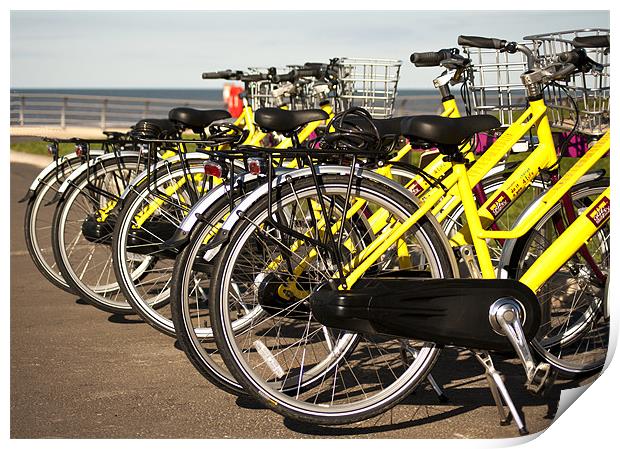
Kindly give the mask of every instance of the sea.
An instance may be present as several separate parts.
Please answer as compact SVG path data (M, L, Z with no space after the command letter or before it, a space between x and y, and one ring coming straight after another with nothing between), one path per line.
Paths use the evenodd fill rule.
M218 101L222 100L222 89L176 89L114 88L82 88L78 89L54 88L11 88L10 93L38 93L61 94L93 95L102 96L118 96L147 98L178 99L211 101ZM436 91L431 89L403 89L398 91L398 96L429 96L436 95Z

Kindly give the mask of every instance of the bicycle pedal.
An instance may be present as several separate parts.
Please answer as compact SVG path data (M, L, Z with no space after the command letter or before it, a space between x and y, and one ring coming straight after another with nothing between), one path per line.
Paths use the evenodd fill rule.
M531 393L535 394L539 394L545 390L549 385L553 384L556 374L552 369L550 364L546 363L539 363L536 367L530 379L526 383L526 389Z

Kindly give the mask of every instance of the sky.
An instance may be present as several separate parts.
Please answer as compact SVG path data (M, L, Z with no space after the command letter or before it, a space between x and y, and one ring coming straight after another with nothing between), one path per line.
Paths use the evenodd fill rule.
M455 46L459 34L479 35L519 41L523 36L554 31L596 27L609 28L609 11L271 11L11 11L11 88L215 88L221 86L222 81L203 81L201 72L229 69L242 70L250 66L264 67L327 61L335 56L403 59L400 88L432 88L431 79L438 74L437 69L417 69L408 61L412 51L431 51Z

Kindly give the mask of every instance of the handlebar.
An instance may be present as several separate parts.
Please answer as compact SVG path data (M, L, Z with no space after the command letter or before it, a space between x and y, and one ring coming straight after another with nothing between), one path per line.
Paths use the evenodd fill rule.
M603 66L590 58L587 54L584 48L577 48L577 49L561 53L557 55L558 62L573 66L573 70L576 70L586 72L590 70L601 71L603 70Z
M442 61L451 58L453 54L451 50L447 49L443 49L436 52L416 52L412 53L410 57L410 61L417 67L430 67L439 66Z
M242 72L238 71L226 70L225 71L211 72L206 72L202 73L202 79L232 79L242 75Z
M545 67L525 72L521 77L524 84L532 86L536 84L564 80L571 75L579 72L586 73L592 70L599 71L603 71L603 66L591 59L583 48L578 48L573 50L557 54L552 63Z
M235 71L229 70L214 72L206 72L202 73L202 79L218 79L233 80L247 82L253 82L267 80L271 79L273 73L275 73L275 69L270 67L268 73L246 74L241 71Z
M566 63L562 68L554 73L551 78L553 80L562 80L574 73L577 69L576 65L572 63Z
M300 78L307 77L322 78L324 73L324 66L319 67L318 66L314 67L306 67L298 69L292 69L289 73L281 75L277 75L277 74L272 77L272 82L292 82L296 81Z
M610 42L609 35L596 35L592 36L584 36L576 37L573 41L574 46L577 48L605 48L610 47Z
M466 36L462 35L458 37L458 44L462 46L502 50L506 47L507 42L508 41L494 38L489 38L474 36Z
M498 50L501 52L515 53L520 52L526 56L527 60L528 69L533 69L536 65L536 58L532 50L526 46L513 41L507 41L502 39L471 36L464 36L462 35L458 37L458 44L463 46Z
M229 70L213 72L206 72L202 73L202 79L218 79L235 80L247 82L253 82L267 80L274 82L293 82L303 77L309 77L322 78L325 76L327 65L316 63L308 63L303 67L298 69L294 69L285 74L278 75L275 68L270 68L267 73L247 74L241 71L237 71Z

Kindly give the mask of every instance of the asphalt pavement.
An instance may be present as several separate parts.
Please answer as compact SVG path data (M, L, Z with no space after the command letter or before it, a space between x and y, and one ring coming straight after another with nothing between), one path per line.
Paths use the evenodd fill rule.
M11 438L314 438L318 437L409 438L503 438L519 436L514 425L500 426L497 411L484 377L482 368L469 353L446 349L433 372L436 380L444 386L449 402L443 405L428 386L423 385L403 403L379 417L347 427L321 427L287 420L247 398L238 398L219 390L206 381L193 367L171 338L159 333L135 317L118 317L98 310L79 299L54 287L37 271L25 248L23 221L25 205L18 202L40 169L32 165L12 163L11 171ZM531 432L542 431L552 423L560 395L559 387L553 387L543 398L525 392L523 370L513 361L496 358L496 367L506 376L506 383Z

